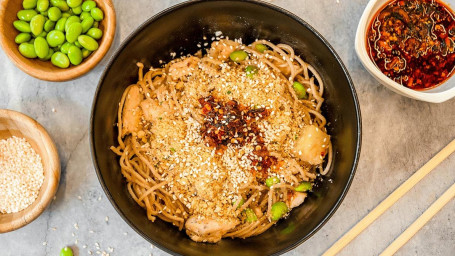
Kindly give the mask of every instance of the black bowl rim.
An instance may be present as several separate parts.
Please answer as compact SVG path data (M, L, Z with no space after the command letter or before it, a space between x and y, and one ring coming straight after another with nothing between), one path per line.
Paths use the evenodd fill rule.
M293 244L282 250L274 253L271 255L280 255L294 249L307 240L323 227L333 215L339 207L344 199L351 185L358 165L361 149L362 132L361 113L358 97L351 77L341 59L334 49L324 37L315 29L300 17L287 10L273 4L259 0L214 0L222 2L227 1L248 2L277 11L290 17L307 28L313 33L326 45L341 67L348 81L351 92L354 102L355 110L357 118L357 137L356 152L348 181L341 195L321 222L309 233ZM190 0L172 6L154 15L145 21L128 36L115 51L115 52L110 58L99 81L92 103L92 108L90 118L90 148L93 164L95 168L96 174L101 185L110 202L122 219L134 230L147 241L164 251L172 255L181 255L156 242L141 231L125 216L120 208L114 200L102 177L100 169L96 160L97 158L94 148L94 114L101 85L105 78L109 69L120 53L133 38L148 25L162 17L176 10L202 2L215 1L213 0Z

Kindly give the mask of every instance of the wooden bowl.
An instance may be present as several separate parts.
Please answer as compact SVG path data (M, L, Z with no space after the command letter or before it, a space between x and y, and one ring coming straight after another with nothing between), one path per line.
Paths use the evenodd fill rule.
M108 51L111 45L115 35L116 23L116 19L114 7L111 0L95 0L99 8L103 10L104 14L104 18L100 23L99 27L103 32L103 36L99 44L99 48L95 51L78 66L71 65L68 69L62 69L55 66L49 61L43 61L36 59L30 59L26 58L19 53L18 46L13 39L20 33L14 28L13 23L17 18L17 12L22 9L22 4L23 0L0 0L0 44L5 52L17 67L28 74L41 80L54 81L65 81L73 79L83 75L94 68L102 59Z
M25 209L16 213L4 214L0 213L0 233L3 233L15 230L24 226L36 219L45 209L53 199L58 187L60 176L60 163L56 147L52 140L46 131L38 122L27 116L16 111L0 109L0 139L6 139L14 136L24 138L30 143L33 148L41 157L44 169L44 181L39 192L37 199L29 206Z

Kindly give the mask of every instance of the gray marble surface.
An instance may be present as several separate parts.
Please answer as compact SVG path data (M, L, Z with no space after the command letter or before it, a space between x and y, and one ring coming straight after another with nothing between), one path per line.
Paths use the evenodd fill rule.
M90 154L88 133L91 104L98 80L109 58L128 34L148 18L160 11L182 1L160 0L114 0L118 27L115 41L108 55L92 72L76 80L63 83L51 83L38 80L27 75L13 65L2 51L0 51L0 107L20 111L34 118L46 128L57 144L62 164L62 177L56 198L51 205L37 220L20 230L0 235L0 256L34 255L57 255L63 246L70 245L76 249L76 255L88 255L89 250L94 254L114 248L110 255L168 255L159 249L153 247L129 227L119 216L106 198L96 177ZM324 227L309 240L285 255L320 255L332 244L437 152L455 138L455 99L439 104L430 104L409 99L395 94L376 82L361 65L354 51L354 36L357 23L368 0L273 0L274 4L290 10L311 24L331 43L346 65L354 81L361 105L363 124L363 143L360 163L353 184L340 208ZM455 181L455 155L452 155L339 254L342 255L378 255L437 198ZM452 200L399 251L396 255L455 255L455 200Z

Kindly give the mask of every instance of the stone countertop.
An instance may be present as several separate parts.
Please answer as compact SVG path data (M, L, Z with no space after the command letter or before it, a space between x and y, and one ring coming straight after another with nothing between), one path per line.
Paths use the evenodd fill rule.
M129 227L120 217L105 196L98 181L91 161L88 131L92 99L100 76L109 58L127 36L145 20L164 9L183 1L167 0L136 0L132 1L114 0L117 16L117 33L112 48L102 62L90 73L73 81L62 83L49 83L32 78L21 71L0 50L0 107L16 110L33 117L45 127L56 142L61 159L62 171L60 186L55 199L47 210L36 220L20 230L0 235L0 256L35 255L58 255L61 248L67 245L74 246L77 256L105 251L113 255L169 255L159 249L152 246ZM361 65L354 51L354 37L358 21L368 0L275 0L271 2L293 12L305 20L321 33L335 48L350 72L358 94L362 111L363 133L362 151L356 175L348 194L334 215L323 228L307 241L285 255L320 255L405 180L455 137L455 99L439 104L424 103L397 95L375 81ZM455 181L455 155L452 155L439 166L342 251L339 255L377 255L401 233ZM396 255L455 255L455 200L452 200L399 251Z

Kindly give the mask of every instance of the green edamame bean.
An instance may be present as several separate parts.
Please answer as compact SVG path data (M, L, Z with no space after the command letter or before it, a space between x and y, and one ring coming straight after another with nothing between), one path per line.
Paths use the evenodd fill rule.
M255 47L256 50L262 53L266 50L268 49L266 45L260 44L256 44Z
M44 61L49 60L50 60L52 55L53 55L54 51L54 50L50 48L48 52L48 55L46 57L41 59L42 60L46 60Z
M101 38L103 34L102 30L98 28L92 28L88 30L87 35L97 40Z
M73 256L73 253L72 249L68 247L64 247L64 249L63 247L60 253L60 256Z
M85 11L80 14L80 19L83 20L89 17L92 18L89 12L85 12Z
M51 5L55 6L54 5L58 2L62 0L60 0L50 0Z
M82 3L82 8L84 12L89 12L94 8L96 7L96 2L91 0L87 1L86 1Z
M81 35L82 31L82 25L79 23L76 22L71 24L66 32L66 40L71 43L75 42L80 35Z
M75 16L72 16L68 17L68 18L65 24L65 31L68 31L70 25L74 23L79 23L81 22L79 17Z
M280 179L277 177L270 177L266 179L266 186L269 187L270 187L276 184L280 183Z
M73 8L72 9L73 14L80 15L82 12L82 7L80 6Z
M76 42L75 40L74 45L79 48L83 48L81 44L77 41Z
M31 21L32 18L38 14L35 10L20 10L17 14L18 19L23 21L27 21L27 22Z
M99 23L100 22L96 21L93 23L93 27L98 28L99 27Z
M42 33L37 36L33 35L35 38L40 37L46 38L46 37L48 33L46 31L42 31Z
M241 50L237 51L235 51L230 54L230 59L235 62L240 62L245 60L248 56L248 55L245 51Z
M18 20L13 22L13 26L19 31L21 32L30 33L31 31L30 24L27 22Z
M246 210L245 208L245 213L247 222L252 223L250 222L254 222L258 220L257 216L251 208L247 208Z
M62 11L65 12L69 10L69 6L68 5L64 0L59 0L61 1L53 1L52 5L58 8Z
M304 86L300 83L296 81L293 84L293 88L296 94L299 99L306 99L307 97L306 90Z
M40 12L40 14L46 17L48 17L48 11L42 11L44 12Z
M28 58L32 58L32 59L37 57L34 47L34 45L30 43L21 43L19 46L19 51L24 57Z
M54 29L56 22L51 20L47 20L44 25L44 30L47 32L49 32Z
M67 3L69 7L74 8L80 6L82 4L82 0L67 0Z
M104 15L103 11L99 8L95 7L96 8L91 9L90 13L93 18L97 21L99 21L103 20L104 16Z
M23 1L22 5L24 9L33 9L35 8L37 4L37 0L23 0Z
M63 32L65 30L65 26L67 19L66 17L61 17L63 18L60 18L57 22L55 26L55 30L57 30Z
M71 14L66 12L62 14L62 17L68 18L72 15Z
M52 64L60 68L68 68L70 64L68 57L64 54L60 52L56 52L52 55L51 60Z
M34 44L34 48L37 56L40 58L45 58L48 54L49 50L49 46L46 40L42 37L37 37L35 40Z
M253 76L258 73L258 69L257 67L252 65L248 65L245 69L246 75L247 77L251 78L255 77Z
M63 32L57 30L53 30L49 32L46 38L48 42L48 43L51 47L55 47L62 44L65 40L65 36L63 33Z
M300 192L304 192L308 191L312 189L312 183L307 181L305 181L301 182L296 188L295 186L295 191Z
M275 221L279 220L281 218L287 213L288 209L287 205L283 202L277 202L273 204L271 210L271 219Z
M93 52L86 49L82 49L82 54L84 59L88 57Z
M81 23L82 27L82 33L86 34L88 30L92 27L93 27L93 23L96 21L92 18L92 16L88 17L85 17L87 18L83 19Z
M96 40L86 35L80 35L78 38L78 42L86 49L91 51L95 51L99 46Z
M65 54L68 54L69 49L72 45L73 46L75 45L69 42L65 42L60 48L60 51Z
M90 28L92 28L94 21L94 19L90 16L82 20L81 24L82 26L82 33L86 33Z
M35 39L34 37L33 39L31 39L28 43L32 44L33 46Z
M31 32L36 36L42 33L44 28L45 18L43 15L39 14L39 15L34 16L30 22L30 24Z
M71 46L69 49L68 54L69 59L72 64L74 65L78 65L82 62L83 58L83 56L82 52L79 48L75 46Z
M37 10L41 12L44 12L48 10L49 6L50 5L49 0L38 0L37 3Z
M28 33L22 33L18 34L15 38L15 42L18 44L24 43L25 42L29 42L27 41L31 40L31 35Z
M49 19L53 21L57 21L62 17L62 13L60 9L56 7L50 7L48 11L48 15Z

